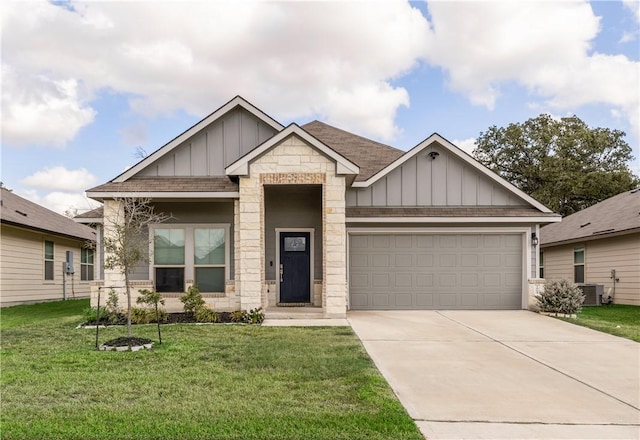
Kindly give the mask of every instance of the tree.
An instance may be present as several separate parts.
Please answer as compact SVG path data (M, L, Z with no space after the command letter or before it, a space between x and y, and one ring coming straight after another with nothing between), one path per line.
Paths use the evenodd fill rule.
M129 278L131 274L140 262L148 262L148 254L149 246L148 229L150 225L163 222L171 217L161 214L155 213L149 199L125 197L115 199L120 205L120 209L105 220L105 226L110 225L109 232L105 228L104 247L106 256L104 266L108 269L118 269L124 277L127 300L127 337L132 338L131 315L132 305Z
M492 126L478 137L473 154L476 159L505 179L552 210L564 216L571 214L622 192L632 189L640 183L640 179L631 172L627 165L633 158L630 147L624 139L625 132L603 128L591 128L576 116L555 119L546 113L521 123L513 123L505 127Z

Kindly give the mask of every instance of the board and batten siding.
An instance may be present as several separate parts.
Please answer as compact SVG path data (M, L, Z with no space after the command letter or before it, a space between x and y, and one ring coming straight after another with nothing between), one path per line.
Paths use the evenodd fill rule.
M178 146L172 151L139 172L136 176L145 177L198 176L223 176L225 167L232 163L271 137L276 133L275 129L261 121L244 109L235 109L212 123L207 127Z
M63 264L66 260L66 251L73 251L75 274L72 278L68 275L66 286L67 298L78 298L90 297L90 282L80 280L81 248L84 242L67 239L3 225L2 230L2 244L0 254L0 280L1 302L3 306L63 299ZM44 243L45 239L54 243L54 280L44 280Z
M432 149L440 154L433 160L426 151L420 152L367 188L352 188L347 191L346 202L348 207L364 207L373 206L377 207L394 206L398 207L435 206L527 206L526 202L512 194L503 187L482 174L476 169L462 161L457 157L436 145Z
M585 283L603 284L605 295L611 287L613 293L613 281L610 277L612 268L616 270L616 276L619 280L615 286L614 303L621 304L640 305L640 233L626 235L565 245L543 248L545 279L558 279L565 278L573 282L573 253L575 248L584 247L585 251Z

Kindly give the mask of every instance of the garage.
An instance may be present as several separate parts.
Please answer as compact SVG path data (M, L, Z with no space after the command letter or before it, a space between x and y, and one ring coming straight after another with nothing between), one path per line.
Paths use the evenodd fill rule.
M522 234L495 233L467 234L352 233L349 237L349 292L351 309L362 310L423 309L522 309L523 269Z

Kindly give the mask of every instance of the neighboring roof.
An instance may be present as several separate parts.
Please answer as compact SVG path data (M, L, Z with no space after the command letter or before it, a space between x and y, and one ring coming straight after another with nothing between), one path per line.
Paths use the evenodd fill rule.
M137 197L162 197L166 198L175 196L203 198L216 197L238 197L238 184L233 182L226 175L217 177L155 177L133 178L123 182L109 182L91 189L87 190L87 196L96 199L122 196Z
M327 124L317 121L313 121L303 125L301 128L358 166L360 171L355 181L362 181L368 179L375 173L403 155L404 151L362 137L331 126Z
M145 158L129 169L112 180L112 182L123 182L130 178L150 164L179 146L183 142L209 125L219 118L223 116L236 107L241 107L268 125L279 131L285 128L281 124L253 105L240 96L237 96L222 106L181 134Z
M89 227L76 223L71 219L66 217L25 199L2 187L0 202L0 220L2 224L20 227L46 233L84 241L87 240L95 241L95 231Z
M609 236L629 233L640 232L640 188L619 194L564 218L561 223L546 226L540 229L540 241L542 247L579 241L583 241L604 238Z
M329 157L336 162L336 173L342 175L357 175L359 172L359 167L340 153L311 135L296 124L292 123L286 128L234 162L225 168L226 175L235 176L248 175L249 171L249 163L266 152L270 149L290 136L294 135L299 137L326 156Z
M102 206L91 210L74 216L73 220L78 223L88 224L101 223L103 222L103 214L104 210Z
M443 137L436 133L434 133L409 151L364 181L356 181L352 187L368 187L385 176L393 170L397 168L419 153L430 148L435 144L446 150L490 179L525 201L542 212L552 214L551 210L486 167L467 153L462 150ZM560 216L556 215L552 221L560 221Z

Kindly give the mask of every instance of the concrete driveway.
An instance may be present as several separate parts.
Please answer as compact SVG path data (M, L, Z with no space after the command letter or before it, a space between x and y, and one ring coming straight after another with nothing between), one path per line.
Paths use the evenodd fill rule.
M349 322L375 363L422 432L429 439L475 438L490 439L640 439L640 344L526 311L353 311L348 314Z

